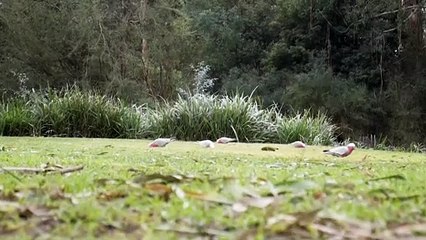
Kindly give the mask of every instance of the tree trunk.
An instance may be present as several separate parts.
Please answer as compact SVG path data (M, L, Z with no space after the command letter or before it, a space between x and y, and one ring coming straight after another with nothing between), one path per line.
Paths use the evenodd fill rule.
M331 33L330 26L331 25L327 24L327 31L326 40L327 56L328 64L331 69L333 69L332 66L332 54L331 37Z
M141 47L142 61L143 70L142 68L142 79L145 83L150 93L153 94L152 83L149 77L149 67L148 63L149 59L148 52L148 44L147 40L144 36L142 39ZM146 13L148 6L148 0L141 0L141 7L142 5L141 14L141 18L140 20L141 22L143 30L145 25L146 27Z
M405 65L404 68L409 71L418 70L422 67L421 64L421 56L424 55L425 47L423 35L423 15L421 3L421 0L401 0L401 4L402 10L401 12L402 16L400 19L402 20L401 39L400 47L402 48Z

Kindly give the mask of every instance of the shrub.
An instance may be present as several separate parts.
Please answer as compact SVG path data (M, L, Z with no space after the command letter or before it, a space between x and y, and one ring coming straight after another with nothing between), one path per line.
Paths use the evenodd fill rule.
M289 143L294 141L301 140L308 144L318 145L319 144L326 145L331 144L334 140L335 132L337 128L332 124L330 119L324 114L320 112L314 117L309 110L306 110L302 113L298 113L294 116L288 116L284 117L278 121L277 126L277 132L280 143Z
M238 137L240 141L264 141L270 138L276 130L274 122L277 112L274 110L264 110L248 96L243 96L238 94L232 97L224 96L220 97L201 94L197 94L186 98L179 97L177 101L172 104L168 103L148 112L146 116L148 121L148 132L151 137L164 136L174 136L179 139L186 140L215 139L221 136L234 136Z

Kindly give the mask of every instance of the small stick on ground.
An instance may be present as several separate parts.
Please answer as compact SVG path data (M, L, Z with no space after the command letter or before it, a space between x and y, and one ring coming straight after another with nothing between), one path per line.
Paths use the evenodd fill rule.
M36 174L43 173L49 173L47 172L53 173L57 173L64 174L68 173L82 170L85 167L81 165L82 166L77 166L73 167L60 169L56 168L48 167L50 168L40 168L20 167L4 167L0 168L0 173L4 172L7 173L13 172L32 173Z
M82 165L80 166L72 167L59 170L59 171L61 174L65 174L68 173L82 170L85 167Z

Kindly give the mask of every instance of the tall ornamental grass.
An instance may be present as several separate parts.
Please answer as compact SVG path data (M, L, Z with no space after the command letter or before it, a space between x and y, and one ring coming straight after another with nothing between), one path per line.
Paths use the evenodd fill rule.
M319 145L319 144L326 145L330 144L335 141L335 133L337 129L335 125L331 123L331 119L323 113L319 112L314 116L309 110L306 110L302 113L297 113L293 116L286 116L281 119L277 123L277 133L279 142L284 143L289 143L294 141L301 140L308 144Z
M75 137L124 138L139 137L142 131L142 119L140 111L141 108L129 107L117 100L114 100L108 97L88 92L83 92L73 88L62 91L34 92L23 98L12 99L7 103L2 105L0 121L0 126L1 134L9 136L24 135L51 136Z
M262 109L251 97L238 94L234 96L221 96L199 93L185 97L180 97L174 102L167 102L149 110L143 106L129 106L116 99L90 92L84 92L74 88L61 91L32 92L22 97L14 98L0 104L0 134L7 136L33 136L87 137L108 138L136 138L175 137L180 140L188 140L192 141L206 139L214 140L222 136L235 137L242 142L264 142L287 143L297 140L301 140L309 144L329 144L333 142L336 128L325 114L319 113L314 116L308 111L291 116L284 116L275 108Z
M0 134L10 136L29 136L33 134L34 123L30 109L28 103L22 100L11 100L13 101L8 101L0 105Z
M186 140L215 139L222 136L238 137L240 141L258 142L268 140L274 135L275 129L274 119L277 111L262 110L257 103L253 101L250 97L240 95L236 95L232 97L197 94L186 98L180 97L175 103L169 103L151 110L147 112L148 129L148 133L151 137L166 136L174 136L179 139Z

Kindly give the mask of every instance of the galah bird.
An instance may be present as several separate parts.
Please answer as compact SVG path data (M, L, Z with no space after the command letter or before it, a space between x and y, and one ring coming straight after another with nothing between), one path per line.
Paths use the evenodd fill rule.
M324 153L327 154L338 157L345 157L351 154L352 152L356 147L354 143L350 143L346 146L342 146L334 148L327 150L323 150Z
M303 142L299 141L294 141L296 142L291 143L292 146L296 148L305 148L306 146Z
M175 140L176 139L170 138L159 138L157 139L156 139L148 145L150 146L148 147L153 147L151 148L158 147L164 147L171 142Z
M201 147L208 148L214 148L214 143L210 140L202 140L204 141L199 141L198 143Z
M233 141L236 141L237 139L225 137L222 137L218 139L217 140L216 142L220 144L226 144Z

